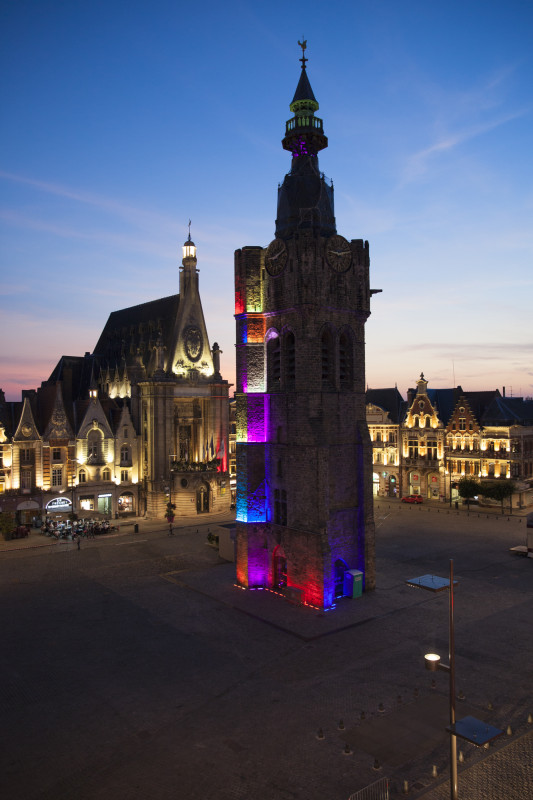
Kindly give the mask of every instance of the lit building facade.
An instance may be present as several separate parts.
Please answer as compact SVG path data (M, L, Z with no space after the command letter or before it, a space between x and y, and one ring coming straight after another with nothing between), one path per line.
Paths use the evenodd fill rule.
M525 502L533 474L533 402L522 398L508 398L497 390L468 392L460 386L450 389L430 389L422 373L414 389L407 389L407 402L403 400L397 389L370 389L366 391L367 417L373 451L373 481L374 495L391 497L418 494L427 500L451 501L459 498L457 487L459 479L467 477L479 482L511 479L519 483L514 503L521 505Z
M216 343L210 348L199 292L196 247L189 237L183 248L179 294L111 313L93 353L80 357L62 356L49 379L36 391L23 391L23 403L0 403L0 491L2 510L16 511L20 522L45 514L102 515L112 517L135 514L163 518L171 504L173 515L184 516L230 510L231 498L229 478L229 387L220 374L220 349Z
M236 425L237 473L237 584L247 588L268 588L319 608L330 608L346 591L346 577L353 569L362 573L366 591L375 586L371 445L365 416L364 325L370 313L369 247L363 240L347 240L336 232L332 186L319 171L317 153L328 145L321 120L314 113L319 109L308 79L304 54L300 79L290 108L294 116L287 122L283 147L292 154L291 169L279 189L275 239L266 247L244 247L235 254L235 306L237 357Z

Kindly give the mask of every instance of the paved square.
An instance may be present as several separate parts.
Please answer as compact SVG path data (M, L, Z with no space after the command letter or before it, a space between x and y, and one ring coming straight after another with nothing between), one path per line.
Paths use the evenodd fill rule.
M0 748L0 796L25 800L183 799L254 800L348 800L349 795L385 774L392 780L392 796L398 796L404 779L417 788L410 796L445 797L448 765L447 675L424 671L423 654L430 649L447 658L447 592L435 595L406 587L405 579L428 573L447 576L449 557L454 557L456 588L456 637L458 716L472 715L513 732L484 751L461 742L465 760L458 777L464 800L527 800L533 796L522 765L533 761L527 714L531 711L533 587L533 560L509 554L508 548L525 540L525 519L380 503L376 507L378 567L378 590L356 601L343 600L333 613L296 607L267 592L246 592L232 586L233 567L205 544L207 527L192 523L168 538L163 527L142 522L140 534L83 542L81 552L70 544L15 551L0 549L1 692L3 720ZM500 780L486 781L498 758L508 779L504 795ZM438 779L431 778L433 763L437 766Z

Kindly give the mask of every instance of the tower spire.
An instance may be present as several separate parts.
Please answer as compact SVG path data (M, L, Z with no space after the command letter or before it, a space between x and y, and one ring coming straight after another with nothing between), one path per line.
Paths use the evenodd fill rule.
M301 155L316 156L319 151L327 147L328 141L323 131L323 121L314 115L319 108L319 104L315 97L307 75L305 51L307 47L307 40L297 41L302 50L302 64L300 77L290 108L294 115L286 124L286 133L282 142L283 148L292 152L294 158Z
M325 176L319 172L317 153L328 146L328 140L324 133L322 120L314 115L319 108L319 104L315 97L307 75L305 51L307 47L307 39L297 42L302 49L301 70L299 81L290 108L294 116L286 122L285 136L282 141L282 147L292 153L291 168L278 191L278 211L276 223L276 236L280 238L291 238L297 229L310 228L326 236L336 233L332 185L326 185Z

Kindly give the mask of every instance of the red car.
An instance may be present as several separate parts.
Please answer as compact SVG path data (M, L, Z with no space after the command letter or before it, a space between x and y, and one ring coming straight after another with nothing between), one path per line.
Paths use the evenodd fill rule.
M424 501L421 495L407 495L409 496L402 497L401 502L403 503L420 504Z

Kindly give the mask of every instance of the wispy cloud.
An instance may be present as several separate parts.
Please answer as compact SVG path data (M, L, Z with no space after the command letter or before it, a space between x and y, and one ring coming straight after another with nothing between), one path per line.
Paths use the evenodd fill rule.
M529 113L529 109L524 109L504 115L486 122L472 125L449 133L422 150L412 155L408 158L403 171L403 183L414 181L422 177L427 173L431 160L439 155L450 151L467 142Z

